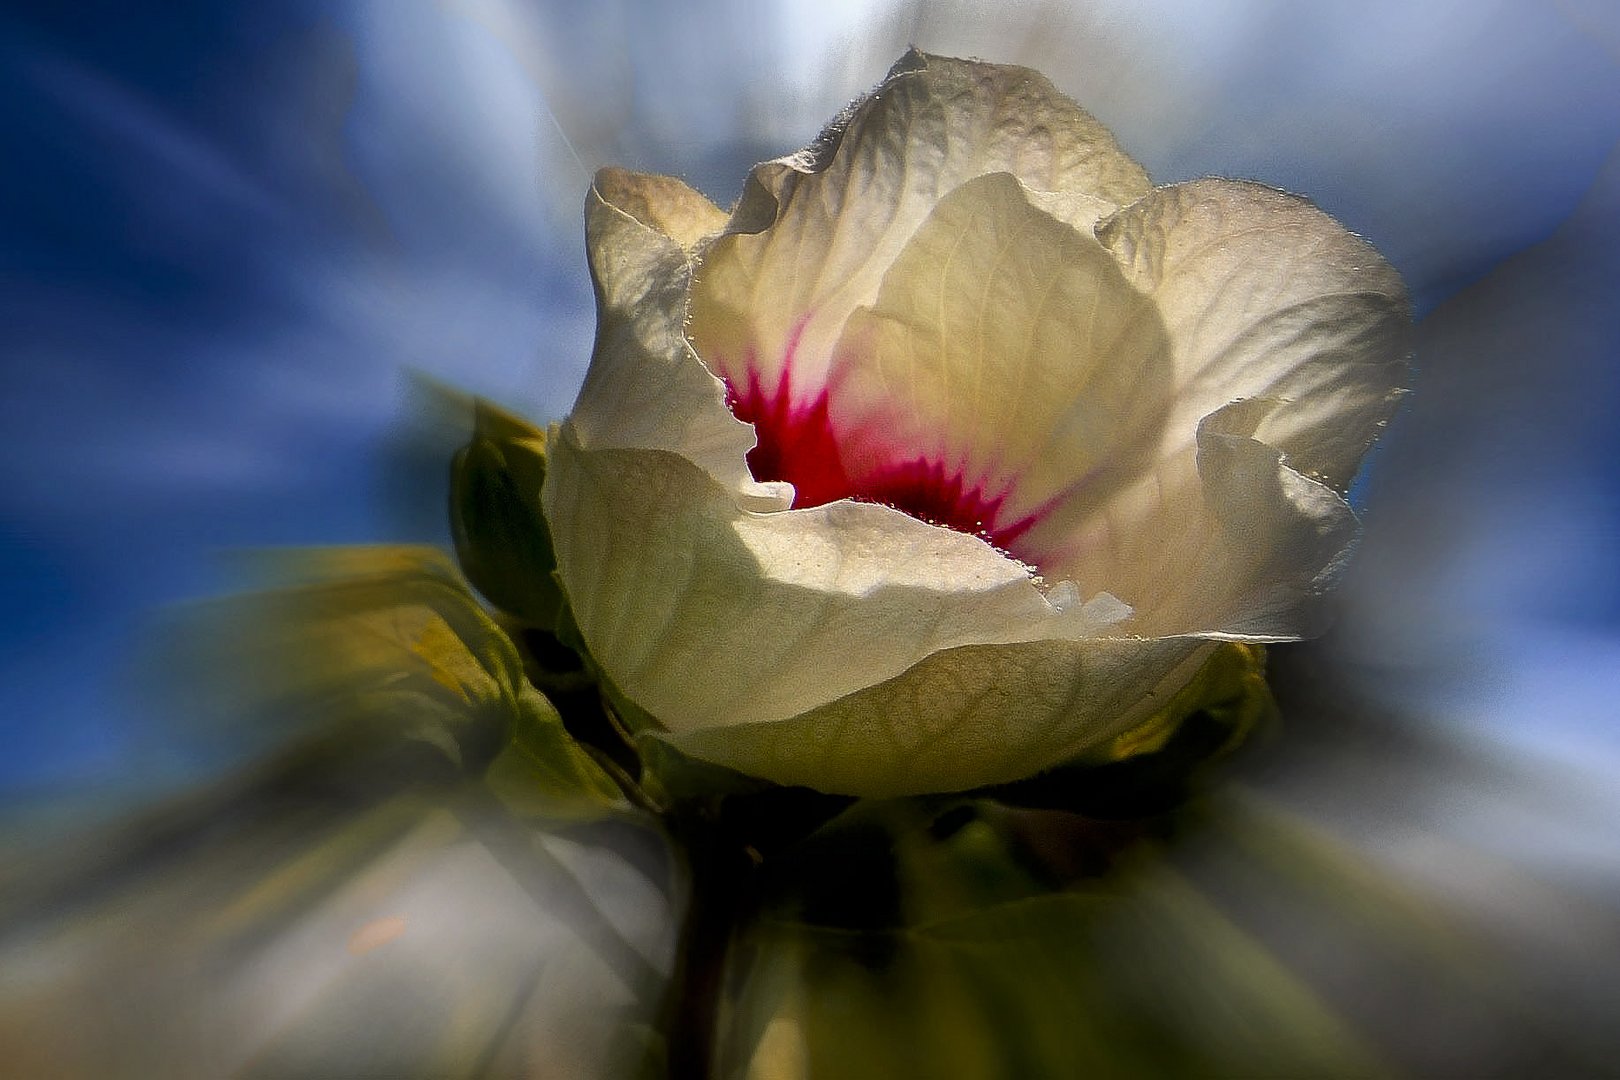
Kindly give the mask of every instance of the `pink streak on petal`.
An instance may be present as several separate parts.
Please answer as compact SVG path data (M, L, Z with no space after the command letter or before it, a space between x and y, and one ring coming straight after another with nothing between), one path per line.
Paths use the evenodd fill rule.
M969 484L962 468L948 469L942 461L919 456L885 465L858 478L851 497L888 505L930 523L981 537L1002 551L1013 551L1019 538L1037 523L1038 518L1032 514L1008 521L1001 520L1008 491L991 494L980 484Z
M1017 549L1019 540L1040 521L1046 506L1003 521L1011 484L992 494L983 481L969 482L964 466L947 466L943 460L885 437L888 432L865 423L859 436L862 466L853 477L843 454L853 433L835 430L830 409L831 388L825 385L796 401L793 377L795 355L809 314L800 318L789 336L775 385L767 387L761 380L756 356L748 355L746 384L739 386L730 378L725 378L726 402L738 418L755 426L756 445L746 457L755 480L792 482L795 489L794 508L814 507L844 498L887 505L926 522L980 537L998 549L1031 560Z
M758 481L786 481L795 485L794 507L818 506L850 495L850 485L829 416L829 390L824 386L808 401L795 402L792 381L793 361L808 317L800 317L788 339L776 386L767 389L761 382L756 356L746 358L747 382L741 389L729 378L725 379L727 404L738 418L755 426L757 444L746 456L751 471Z

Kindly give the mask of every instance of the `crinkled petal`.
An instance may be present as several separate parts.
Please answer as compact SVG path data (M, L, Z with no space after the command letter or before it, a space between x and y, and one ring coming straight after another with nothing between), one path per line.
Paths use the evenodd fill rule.
M699 352L717 373L741 386L751 372L768 390L782 382L789 366L795 392L809 399L818 394L845 319L858 307L874 303L884 273L939 199L980 174L1008 171L1035 190L1071 193L1053 205L1078 220L1098 216L1141 197L1152 188L1142 168L1120 151L1111 134L1040 75L1027 69L928 56L914 51L903 58L883 84L833 123L815 145L796 155L756 167L726 233L705 252L692 297L690 333Z
M754 441L752 429L734 417L725 403L723 385L697 360L681 329L691 271L688 251L703 236L718 228L725 215L697 193L674 179L604 169L591 189L586 206L587 247L598 307L598 331L591 365L568 422L580 444L595 448L654 448L682 453L748 504L762 510L787 505L790 495L783 485L756 484L744 458Z
M1370 246L1303 199L1253 183L1211 179L1161 188L1099 225L1098 238L1118 256L1128 278L1156 302L1169 333L1174 356L1174 403L1164 429L1164 455L1191 445L1200 420L1234 400L1269 397L1288 405L1271 412L1254 436L1283 450L1294 469L1345 492L1367 448L1397 407L1410 347L1410 306L1399 276Z
M721 233L730 216L706 197L677 178L663 175L635 173L615 167L599 170L592 184L602 200L677 243L688 253L693 252L701 241Z
M681 455L663 451L583 448L566 424L552 446L542 503L552 528L559 572L586 645L623 692L674 732L787 719L899 674L934 652L962 645L1095 636L1126 613L1110 599L1088 604L1047 601L1022 569L975 537L931 526L886 507L843 501L808 510L755 514L739 509L732 493Z
M1084 641L1038 641L1002 646L970 646L938 652L899 675L786 721L675 734L670 740L693 755L780 783L846 794L883 797L958 790L1020 779L1069 759L1141 723L1191 679L1210 652L1210 643L1193 639L1138 640L1107 638Z
M1196 446L1172 455L1108 501L1104 509L1071 523L1058 516L1043 526L1068 535L1069 549L1055 560L1059 572L1077 581L1082 589L1106 589L1135 609L1123 628L1144 636L1207 634L1258 640L1287 640L1320 630L1320 601L1336 580L1355 540L1358 522L1344 498L1331 488L1290 468L1281 450L1254 437L1287 404L1262 399L1232 403L1206 419L1199 427Z
M1154 305L1126 281L1115 259L1093 239L1033 205L1025 188L1009 173L996 173L967 182L941 200L886 274L875 305L854 312L837 349L829 386L829 413L852 492L983 534L1029 563L1045 567L1044 553L1020 541L1053 508L1078 499L1095 506L1106 492L1151 462L1171 387L1170 346ZM946 478L912 492L920 478Z
M1337 574L1355 536L1355 519L1342 497L1365 451L1398 404L1409 344L1410 308L1398 276L1370 247L1303 200L1253 183L1205 180L1158 190L1099 225L1097 237L1116 255L1128 279L1154 301L1168 335L1172 360L1172 392L1154 464L1098 504L1077 500L1056 508L1033 528L1026 542L1048 553L1043 569L1076 580L1082 589L1108 590L1135 609L1128 628L1144 635L1208 633L1282 639L1314 629L1319 598Z

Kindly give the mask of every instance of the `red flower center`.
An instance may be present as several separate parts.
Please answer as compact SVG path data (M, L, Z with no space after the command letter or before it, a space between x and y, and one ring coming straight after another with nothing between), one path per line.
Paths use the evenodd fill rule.
M1018 540L1039 521L1035 513L1012 517L1005 512L1008 491L987 492L981 483L970 482L961 466L952 467L878 431L875 436L863 428L859 462L850 462L832 420L829 388L824 386L812 396L795 400L792 374L794 355L799 338L797 331L790 339L779 378L770 388L762 384L753 356L748 357L746 384L740 387L726 377L726 402L736 417L755 426L757 443L746 458L756 481L789 481L795 488L794 508L814 507L845 498L890 506L926 522L980 537L1000 550L1016 554Z

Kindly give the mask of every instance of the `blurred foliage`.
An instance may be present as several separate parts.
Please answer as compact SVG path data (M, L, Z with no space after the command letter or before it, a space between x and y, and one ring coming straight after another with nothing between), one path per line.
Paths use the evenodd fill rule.
M249 567L265 588L198 606L171 628L168 671L176 701L201 722L271 728L276 749L215 784L5 865L0 887L0 989L0 1061L10 1075L168 1076L505 1075L501 1055L532 1055L535 1024L550 1024L560 993L578 994L579 986L543 986L542 974L570 964L601 996L602 1025L652 1016L662 978L646 947L626 939L566 846L607 842L646 869L653 896L668 895L670 866L656 824L633 809L609 762L568 734L559 711L525 673L523 656L442 553L432 548L372 547L261 553ZM33 957L82 954L83 961L56 972ZM563 1062L579 1048L562 1046L541 1056ZM587 1056L600 1061L605 1028ZM558 926L576 943L559 949Z
M375 547L296 551L260 556L261 568L283 585L226 603L230 628L217 625L210 631L209 648L234 650L238 711L247 714L293 710L333 729L349 725L384 727L438 747L457 765L477 773L487 767L500 790L521 801L530 816L563 819L597 816L625 806L621 790L590 754L566 733L556 707L526 678L522 658L511 640L470 593L453 566L435 548Z
M1325 1005L1172 866L1165 837L1111 837L1066 814L1042 818L981 802L946 837L914 819L915 807L883 807L858 830L859 844L886 845L893 862L888 887L841 896L815 895L830 888L859 889L873 876L842 876L835 887L816 874L777 875L770 898L733 953L725 1061L718 1075L769 1077L1320 1076L1373 1076L1384 1070ZM1099 850L1113 848L1105 867L1054 888L1052 861L1091 866ZM1052 845L1070 849L1053 861Z
M1409 888L1357 851L1250 789L1238 788L1131 828L1062 812L1014 810L980 799L930 819L916 802L857 806L760 874L759 907L736 937L728 962L718 1077L1294 1077L1608 1075L1613 1037L1556 1019L1556 1003L1540 1001L1489 935L1429 894Z

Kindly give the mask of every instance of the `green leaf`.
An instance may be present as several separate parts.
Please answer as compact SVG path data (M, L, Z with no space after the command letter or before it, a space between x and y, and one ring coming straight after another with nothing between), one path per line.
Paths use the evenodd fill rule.
M563 597L553 574L556 564L551 538L539 503L546 472L546 432L483 401L475 405L475 427L471 443L456 455L452 469L451 524L458 559L470 582L496 607L528 623L548 629L555 627Z
M361 722L438 747L457 765L477 774L489 768L488 780L502 798L529 818L573 820L621 812L625 806L620 788L567 731L551 702L527 681L518 649L480 604L442 553L432 548L366 547L296 551L260 557L258 563L286 586L229 603L242 660L232 668L257 674L259 705L311 714L327 723Z

